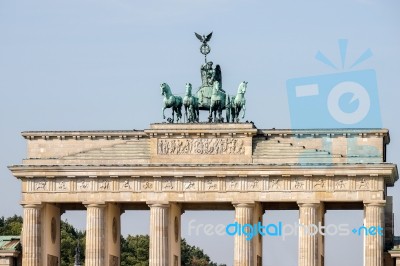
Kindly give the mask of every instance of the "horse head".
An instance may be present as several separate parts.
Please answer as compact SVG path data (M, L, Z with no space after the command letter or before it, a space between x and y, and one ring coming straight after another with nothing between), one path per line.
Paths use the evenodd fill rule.
M190 83L186 83L186 94L184 95L188 96L192 96L192 84Z
M247 87L248 82L244 81L242 82L241 82L238 88L238 89L237 93L240 94L245 94Z
M161 91L161 95L165 95L166 96L170 93L170 89L168 84L167 83L164 83L160 84Z

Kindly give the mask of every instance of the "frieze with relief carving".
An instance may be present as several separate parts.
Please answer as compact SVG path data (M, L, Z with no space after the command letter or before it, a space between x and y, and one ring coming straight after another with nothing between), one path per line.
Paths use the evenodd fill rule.
M157 151L159 155L202 155L200 154L209 155L240 155L245 153L244 145L244 141L242 139L234 138L201 138L197 139L158 139L157 147Z
M357 177L353 176L349 177L342 176L334 177L304 177L300 176L283 178L278 176L270 177L261 177L254 176L245 178L233 177L221 178L223 185L219 185L219 181L214 177L208 177L203 180L193 177L180 178L170 177L166 177L159 182L159 186L152 178L133 178L125 177L118 181L115 191L148 192L175 191L191 192L204 191L224 191L228 192L241 191L291 191L295 192L302 191L365 191L372 190L376 191L383 190L383 187L378 185L383 179L364 177ZM50 185L50 181L39 179L37 180L30 180L28 183L28 191L36 193L57 192L64 192L66 193L74 191L74 186L64 179L54 180L54 185ZM90 180L86 178L76 179L76 191L81 192L106 192L113 189L112 181L105 178Z

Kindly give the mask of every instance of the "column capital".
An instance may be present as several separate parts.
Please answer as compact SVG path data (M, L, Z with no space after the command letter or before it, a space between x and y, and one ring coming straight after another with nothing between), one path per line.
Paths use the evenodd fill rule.
M365 201L363 202L365 207L374 206L380 207L384 207L386 204L386 200L375 200L373 201Z
M83 205L87 208L91 207L104 208L106 207L106 204L103 202L83 202Z
M321 201L309 200L310 201L304 200L300 201L297 202L297 203L299 207L319 207L321 205Z
M168 208L170 207L170 203L167 201L150 201L145 203L150 207L153 207Z
M246 207L251 208L255 207L255 202L250 201L246 202L244 201L242 202L232 202L232 204L235 208L238 207Z
M42 208L42 204L38 202L24 202L20 204L22 205L21 206L24 208L33 208L40 209Z

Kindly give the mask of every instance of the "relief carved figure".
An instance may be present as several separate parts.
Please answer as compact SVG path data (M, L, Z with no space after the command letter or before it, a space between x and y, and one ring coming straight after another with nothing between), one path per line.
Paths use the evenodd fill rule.
M46 181L37 181L39 182L35 182L35 189L38 190L45 190L46 185Z
M217 184L211 179L210 179L206 181L208 191L209 190L213 190L217 189Z
M165 184L164 185L164 189L173 189L174 188L173 183L171 180L167 180Z
M108 180L104 180L100 182L100 184L99 188L104 190L109 189L109 182Z
M122 187L126 189L130 189L131 188L130 185L129 180L125 180L122 186Z
M152 189L153 185L152 182L148 181L146 181L143 186L144 189Z
M238 180L237 182L234 178L231 178L230 181L230 188L232 189L236 189L238 184Z
M297 178L293 181L295 181L295 189L303 189L304 185L304 182L300 180Z
M314 188L319 188L323 189L325 186L325 179L324 181L321 177L314 185Z
M186 191L187 190L191 189L195 187L195 183L193 181L189 181L185 186Z
M269 188L274 189L280 189L279 179L272 179L271 182L271 187Z
M61 190L66 190L67 189L65 181L60 181L60 183L58 185L58 189Z
M157 150L159 155L187 155L185 154L197 155L201 154L208 155L214 155L235 154L239 155L244 153L244 142L242 139L232 138L212 138L208 139L158 139L158 146Z
M367 180L364 178L362 178L359 183L359 189L367 189L369 188L369 184Z
M258 183L259 185L259 181L255 178L254 180L249 182L249 188L253 189L257 189L259 188Z
M336 181L336 187L339 189L344 189L345 187L345 181L342 179L340 179Z
M87 181L83 180L82 179L80 186L81 189L87 189L89 187L89 183Z

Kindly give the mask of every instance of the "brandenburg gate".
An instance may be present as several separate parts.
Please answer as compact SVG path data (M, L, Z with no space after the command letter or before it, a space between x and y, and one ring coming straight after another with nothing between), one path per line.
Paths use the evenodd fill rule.
M150 210L150 266L180 265L181 215L184 210L235 210L235 221L241 224L254 224L261 222L264 211L271 209L299 209L299 223L304 225L323 224L326 210L341 209L364 209L364 226L379 226L385 229L384 235L364 236L364 266L394 265L387 251L393 237L392 200L387 194L387 187L392 187L398 178L397 165L386 162L386 146L390 141L388 131L384 129L341 129L299 130L257 129L253 123L201 123L183 124L161 123L150 125L149 129L128 131L26 132L21 133L27 142L27 155L22 164L9 167L15 177L21 180L24 220L22 237L24 266L60 265L60 215L67 210L87 210L85 266L110 266L119 265L120 255L120 217L124 210ZM262 258L262 243L260 234L249 241L242 235L234 236L234 252L233 265L238 266L262 265L269 258ZM311 235L299 230L298 262L300 266L324 266L324 235Z
M205 62L200 67L202 83L195 97L192 93L192 85L187 82L185 97L175 96L167 83L161 83L161 93L164 97L163 117L166 108L172 108L172 118L168 118L169 123L151 124L149 129L128 131L22 132L28 144L27 158L19 165L10 166L13 175L22 181L22 204L24 208L24 220L22 236L23 253L23 266L60 265L60 215L67 210L86 210L87 216L86 233L85 266L115 266L120 264L120 215L126 210L150 210L150 239L149 266L181 265L181 214L186 210L235 210L235 221L240 225L261 223L265 209L299 210L299 224L306 226L324 224L325 210L340 209L364 209L364 227L385 228L383 235L368 235L364 237L364 266L393 266L389 253L398 256L396 252L387 252L393 245L393 227L392 198L387 196L387 187L392 187L398 178L397 165L386 162L386 146L389 142L389 133L386 129L258 130L253 123L239 123L240 114L245 115L247 82L240 82L236 95L229 95L222 87L222 73L220 65L207 60L212 33L203 36L196 33ZM299 229L298 266L324 266L324 233L311 234ZM269 258L262 258L262 240L260 234L248 241L244 235L235 234L233 265L238 266L260 266ZM199 110L209 110L208 123L199 123ZM187 123L181 123L183 106ZM226 117L221 117L224 109Z

